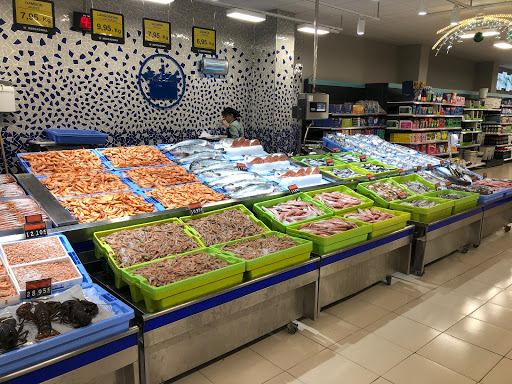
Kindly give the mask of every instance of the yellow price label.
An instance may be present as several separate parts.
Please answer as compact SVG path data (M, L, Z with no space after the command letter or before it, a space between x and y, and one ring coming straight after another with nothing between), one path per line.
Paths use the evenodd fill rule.
M194 37L193 46L196 48L203 49L216 50L216 31L214 30L200 28L194 27L193 39Z
M16 22L20 24L29 25L38 27L53 28L54 26L53 4L50 2L30 0L15 0L15 6Z
M155 21L155 20L144 19L145 40L149 41L167 44L171 43L170 42L170 23L166 22Z
M123 15L117 14L96 10L92 10L92 33L95 34L110 36L120 38L124 38L123 21Z

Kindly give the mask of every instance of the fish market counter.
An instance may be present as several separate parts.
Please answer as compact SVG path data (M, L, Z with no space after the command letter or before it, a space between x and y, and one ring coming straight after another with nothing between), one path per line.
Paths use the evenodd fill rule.
M126 332L62 355L41 363L7 375L0 378L0 383L20 384L42 382L50 384L64 384L71 383L78 384L96 382L104 384L139 384L139 353L137 339L139 327L132 327Z
M402 229L391 233L321 257L320 265L319 296L319 310L325 306L347 297L386 278L388 285L391 281L391 275L396 272L409 273L409 268L414 227L409 225Z
M487 207L495 203L487 205L480 205L473 209L467 210L444 219L428 223L412 221L408 223L415 225L414 234L411 268L411 272L421 276L424 272L424 266L449 254L460 249L464 254L468 251L467 246L472 245L476 248L480 243L481 239L482 225ZM512 209L512 202L509 202L510 209ZM512 210L508 213L512 216ZM512 197L507 200L512 201Z
M501 199L485 205L483 209L483 220L481 238L485 237L503 228L508 232L511 228L509 223L512 223L512 196L507 196Z

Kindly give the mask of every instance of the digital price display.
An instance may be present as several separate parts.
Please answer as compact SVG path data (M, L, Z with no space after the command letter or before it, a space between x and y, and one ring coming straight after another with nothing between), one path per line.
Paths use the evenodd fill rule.
M121 44L125 44L124 20L124 16L121 14L103 11L101 10L91 9L91 34L92 40Z
M52 35L56 33L54 11L54 5L53 1L45 0L13 0L13 26L15 30L19 30L42 33Z
M81 12L75 12L77 11L73 12L73 21L72 30L77 31L89 33L91 32L91 17L89 14Z
M170 35L171 31L171 24L168 22L155 20L151 19L143 18L143 46L148 47L154 48L171 49L171 39Z
M192 34L193 41L192 44L192 51L196 53L200 53L214 55L216 54L216 31L212 29L203 28L197 27L193 27Z

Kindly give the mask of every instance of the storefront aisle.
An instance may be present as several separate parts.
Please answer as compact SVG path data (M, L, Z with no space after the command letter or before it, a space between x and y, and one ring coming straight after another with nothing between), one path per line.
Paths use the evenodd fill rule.
M180 384L250 384L254 383L279 384L346 384L386 383L403 384L461 384L481 382L487 384L509 383L512 376L512 234L501 231L484 239L482 245L466 254L455 253L427 267L423 277L400 275L393 279L392 285L378 284L345 301L325 309L317 322L304 321L305 329L291 335L285 330L281 330L199 370L176 381Z

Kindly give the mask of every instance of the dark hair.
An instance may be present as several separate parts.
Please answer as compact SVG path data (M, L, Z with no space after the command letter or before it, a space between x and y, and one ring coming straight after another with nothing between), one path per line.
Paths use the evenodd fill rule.
M226 107L222 112L222 116L225 117L228 115L232 114L234 117L234 119L238 119L241 117L240 113L233 108L229 107Z

